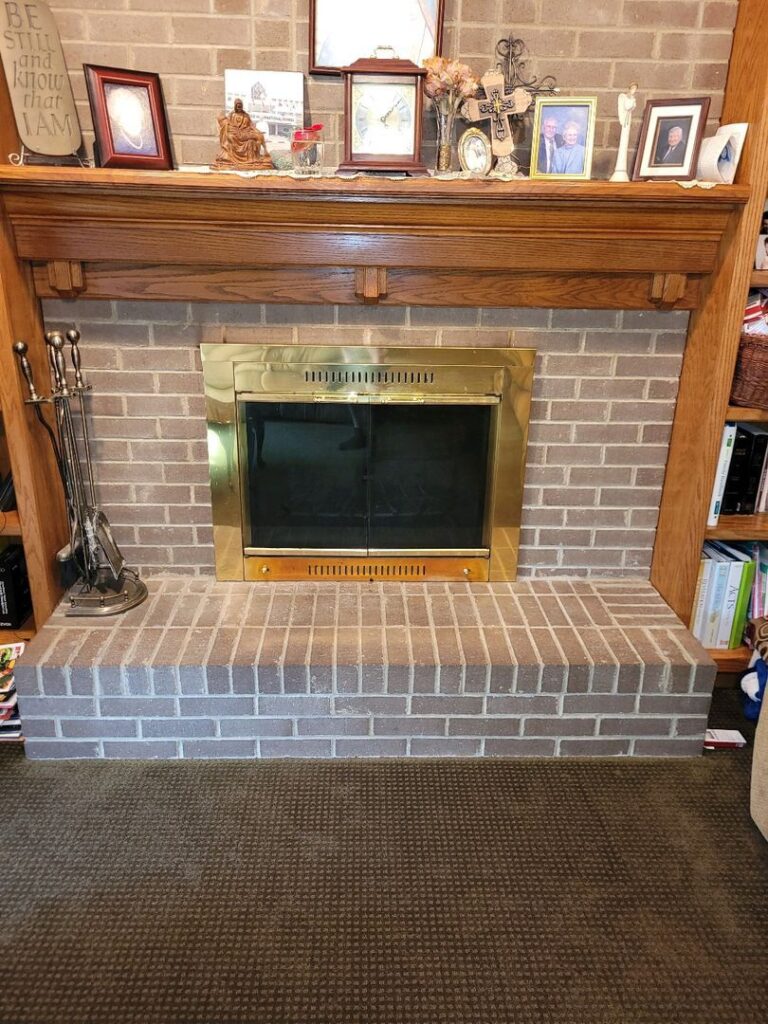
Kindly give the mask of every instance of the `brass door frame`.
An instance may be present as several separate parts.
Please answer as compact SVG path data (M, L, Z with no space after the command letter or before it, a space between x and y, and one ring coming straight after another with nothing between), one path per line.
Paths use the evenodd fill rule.
M223 580L264 579L512 579L516 576L524 478L535 351L530 349L408 348L230 345L201 345L205 383L217 577ZM245 448L240 425L244 405L251 401L422 404L493 404L488 452L488 486L483 548L464 551L315 551L255 549L245 543L247 519L242 482Z

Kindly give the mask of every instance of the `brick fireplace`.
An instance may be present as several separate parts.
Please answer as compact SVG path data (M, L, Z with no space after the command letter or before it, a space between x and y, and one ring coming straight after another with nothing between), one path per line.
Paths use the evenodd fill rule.
M98 487L123 549L149 578L151 601L120 619L87 626L55 616L34 642L18 676L30 757L166 757L604 755L686 755L700 750L715 667L646 581L688 314L556 310L197 306L48 302L45 310L50 326L76 321L84 331L83 354L97 393L93 400ZM421 346L508 345L537 350L521 537L519 583L480 584L422 583L216 583L200 344L225 341L285 345L356 343Z

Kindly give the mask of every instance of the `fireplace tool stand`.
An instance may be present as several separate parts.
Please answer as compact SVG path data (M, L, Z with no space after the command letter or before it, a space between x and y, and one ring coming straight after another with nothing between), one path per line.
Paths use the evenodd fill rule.
M65 340L62 332L54 331L45 334L53 382L52 396L44 399L37 394L27 353L28 345L20 340L13 347L29 391L26 403L33 406L40 422L49 435L63 485L69 521L70 543L57 557L61 564L73 563L77 579L67 593L67 616L102 616L120 613L138 605L147 598L147 588L136 572L128 568L113 535L107 517L96 501L91 450L84 395L91 387L83 381L79 345L81 334L75 329L65 332L71 348L71 358L74 371L74 385L69 387L64 354ZM44 418L40 406L44 404L52 404L55 412L55 434ZM76 432L72 406L77 399L80 416L80 438Z

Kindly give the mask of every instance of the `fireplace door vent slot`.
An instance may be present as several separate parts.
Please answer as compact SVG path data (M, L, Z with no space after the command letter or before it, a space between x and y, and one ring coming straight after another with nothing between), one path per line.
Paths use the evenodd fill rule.
M427 566L423 563L398 564L362 563L347 564L343 563L309 563L307 567L309 577L338 578L366 578L387 579L422 578L427 576Z
M408 369L388 370L384 369L342 370L313 369L305 371L304 376L305 383L310 384L328 383L333 384L410 384L414 385L435 384L435 372L428 370L418 370Z

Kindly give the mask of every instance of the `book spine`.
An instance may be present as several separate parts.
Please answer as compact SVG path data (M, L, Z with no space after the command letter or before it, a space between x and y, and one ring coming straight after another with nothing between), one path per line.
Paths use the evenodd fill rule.
M710 588L710 600L708 604L703 644L707 647L713 648L717 639L719 624L730 568L730 562L724 561L716 563Z
M729 570L718 623L717 634L713 645L715 649L723 650L729 648L730 638L734 623L734 616L742 580L744 563L735 561L728 563Z
M706 615L708 593L713 565L712 560L706 557L702 557L700 564L691 622L691 632L701 643Z
M736 434L736 425L728 422L724 428L709 512L707 521L707 525L712 527L717 525L721 509L724 492L732 458L734 441Z
M737 426L730 467L723 496L720 514L727 515L738 514L750 459L753 439L753 435Z
M760 434L755 437L751 457L746 476L745 487L742 497L740 510L742 514L752 515L755 511L759 487L763 474L763 470L766 460L766 451L768 447L768 434Z
M731 632L729 637L728 648L734 649L740 646L743 637L750 597L755 577L756 565L754 561L742 563L742 571L740 585L735 607Z

